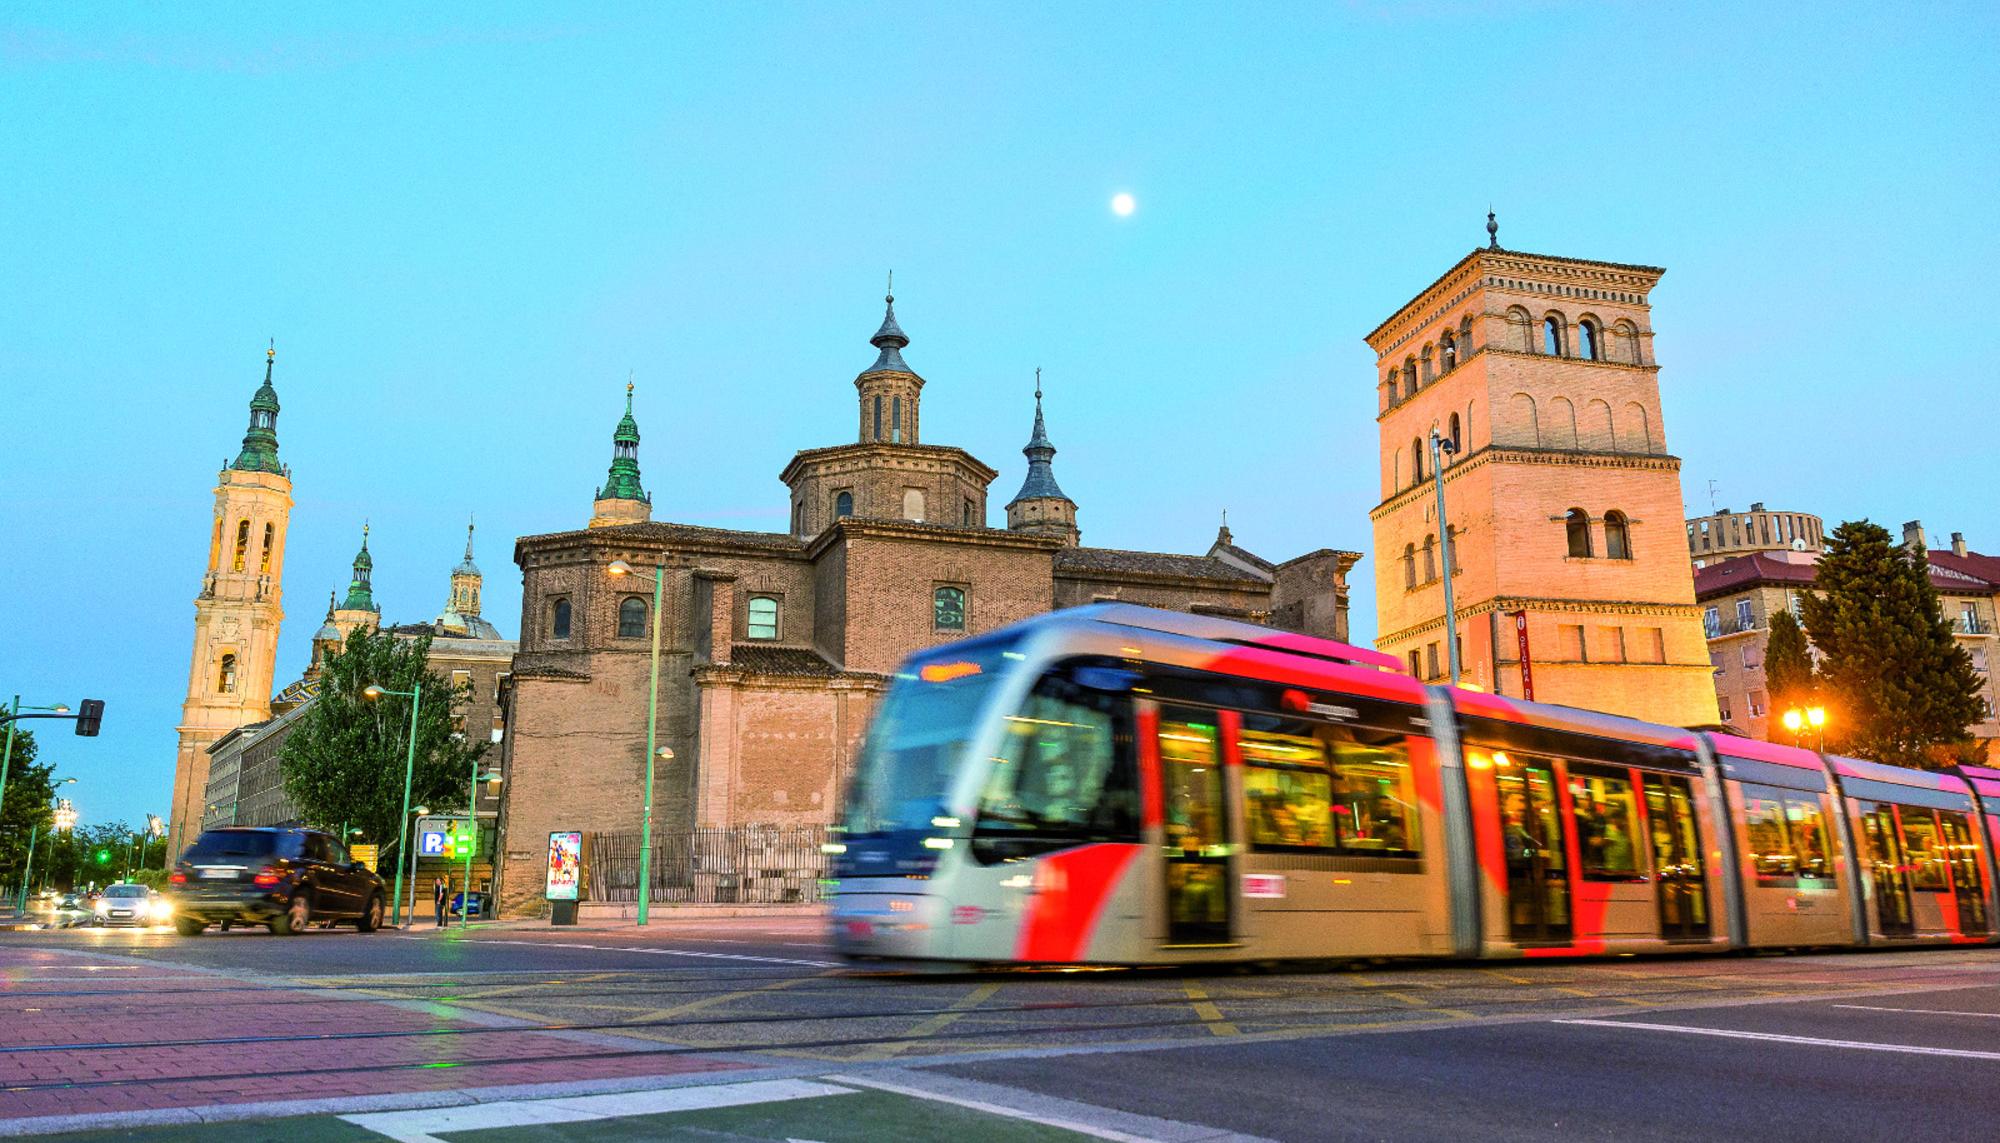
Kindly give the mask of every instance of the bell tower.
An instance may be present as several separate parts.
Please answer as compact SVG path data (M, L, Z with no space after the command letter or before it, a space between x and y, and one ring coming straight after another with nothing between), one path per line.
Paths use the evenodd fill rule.
M1442 577L1451 575L1462 680L1490 691L1637 717L1680 727L1716 722L1717 713L1706 642L1695 602L1682 525L1680 462L1665 446L1649 296L1665 271L1654 267L1527 253L1499 247L1495 218L1488 214L1488 244L1474 249L1365 338L1376 355L1382 501L1372 511L1380 649L1397 655L1418 678L1441 681L1450 673ZM1442 467L1445 520L1438 521L1438 467ZM1448 447L1433 451L1433 433Z
M280 623L284 548L292 499L289 469L279 461L276 423L280 408L272 380L276 349L267 350L266 375L250 402L249 425L238 456L221 470L215 490L208 563L197 600L190 673L180 721L168 853L176 853L199 832L209 764L206 748L230 730L269 718Z
M650 497L643 489L638 460L640 437L632 407L634 384L628 380L625 413L614 430L614 453L605 484L596 491L589 528L646 522L650 520Z

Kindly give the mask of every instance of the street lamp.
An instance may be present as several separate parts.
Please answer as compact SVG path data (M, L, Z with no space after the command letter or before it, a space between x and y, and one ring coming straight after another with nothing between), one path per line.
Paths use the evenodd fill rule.
M502 777L499 771L493 769L481 775L477 760L474 760L472 769L467 816L469 840L473 843L467 844L463 886L460 899L461 929L469 924L471 904L470 887L473 853L478 835L476 824L476 802L478 794L478 783L483 780L497 786Z
M21 891L17 908L17 914L25 917L27 910L27 898L32 876L32 865L39 826L38 820L33 827L25 864ZM53 830L66 831L74 827L76 816L75 812L66 800L56 799L53 809ZM53 784L56 789L78 782L76 778L70 777Z
M363 690L364 697L370 700L378 700L386 695L412 698L412 704L407 752L402 816L409 817L420 704L421 683L406 691L398 691L371 684ZM402 863L398 861L392 926L400 927L402 894ZM412 892L414 892L414 853L412 853L411 870Z
M405 808L405 816L409 819L407 831L410 839L408 862L410 877L412 927L414 927L414 895L416 886L415 867L418 847L416 843L415 832L417 820L429 813L428 807L421 805ZM399 859L397 869L396 892L396 914L400 917L403 861Z
M1461 668L1456 629L1454 595L1452 578L1455 547L1447 520L1444 481L1445 458L1456 454L1459 445L1451 439L1443 436L1434 425L1429 434L1431 464L1434 476L1438 531L1442 549L1444 618L1450 684L1458 685Z
M1801 730L1809 726L1817 732L1819 750L1824 751L1824 727L1828 718L1824 707L1813 706L1804 708L1791 708L1786 710L1781 717L1781 722L1794 736L1795 747L1800 745Z
M655 587L652 611L650 667L646 731L646 757L638 895L637 924L643 926L648 923L650 898L651 850L656 753L657 704L660 663L661 617L665 566L663 562L655 565ZM633 567L623 559L612 561L607 570L611 576L626 576L634 573Z

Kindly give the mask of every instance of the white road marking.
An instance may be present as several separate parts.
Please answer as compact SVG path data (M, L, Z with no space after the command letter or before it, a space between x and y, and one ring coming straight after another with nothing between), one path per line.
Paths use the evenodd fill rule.
M978 1100L951 1096L913 1086L858 1076L832 1075L824 1078L845 1084L875 1089L929 1101L936 1101L1007 1118L1032 1122L1098 1138L1129 1143L1157 1143L1149 1138L1057 1117L1041 1115Z
M2000 1019L2000 1013L1887 1007L1850 1004L1834 1004L1835 1008L1884 1012L1969 1017L1990 1018Z
M345 1115L342 1120L403 1143L439 1143L437 1136L446 1133L629 1117L828 1096L854 1093L851 1088L793 1079L786 1079L527 1101L507 1101L462 1107Z
M513 945L542 948L559 948L608 951L654 955L791 965L810 967L841 967L841 962L758 956L754 955L655 948L636 946L604 946L579 943L490 939L480 939L478 944ZM402 937L406 940L429 940L421 937Z
M1646 1030L1835 1048L2000 1061L2000 1051L1985 1051L1832 1039L1724 1029L1615 1020L1583 1019L1563 1019L1553 1023L1625 1029Z

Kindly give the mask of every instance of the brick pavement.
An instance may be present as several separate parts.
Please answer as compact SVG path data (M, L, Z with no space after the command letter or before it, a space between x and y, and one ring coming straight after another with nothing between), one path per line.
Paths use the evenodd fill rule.
M617 1055L632 1048L603 1038L499 1026L490 1015L461 1013L447 1005L369 999L351 992L332 993L244 976L78 952L0 947L0 1119L298 1099L443 1091L461 1088L674 1075L741 1066L680 1053ZM316 1036L348 1036L381 1033L380 1038L311 1040Z

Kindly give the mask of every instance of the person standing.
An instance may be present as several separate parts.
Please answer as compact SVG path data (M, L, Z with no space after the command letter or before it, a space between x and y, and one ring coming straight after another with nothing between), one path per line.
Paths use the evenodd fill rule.
M433 894L436 924L441 929L445 924L449 890L443 876L434 878Z

